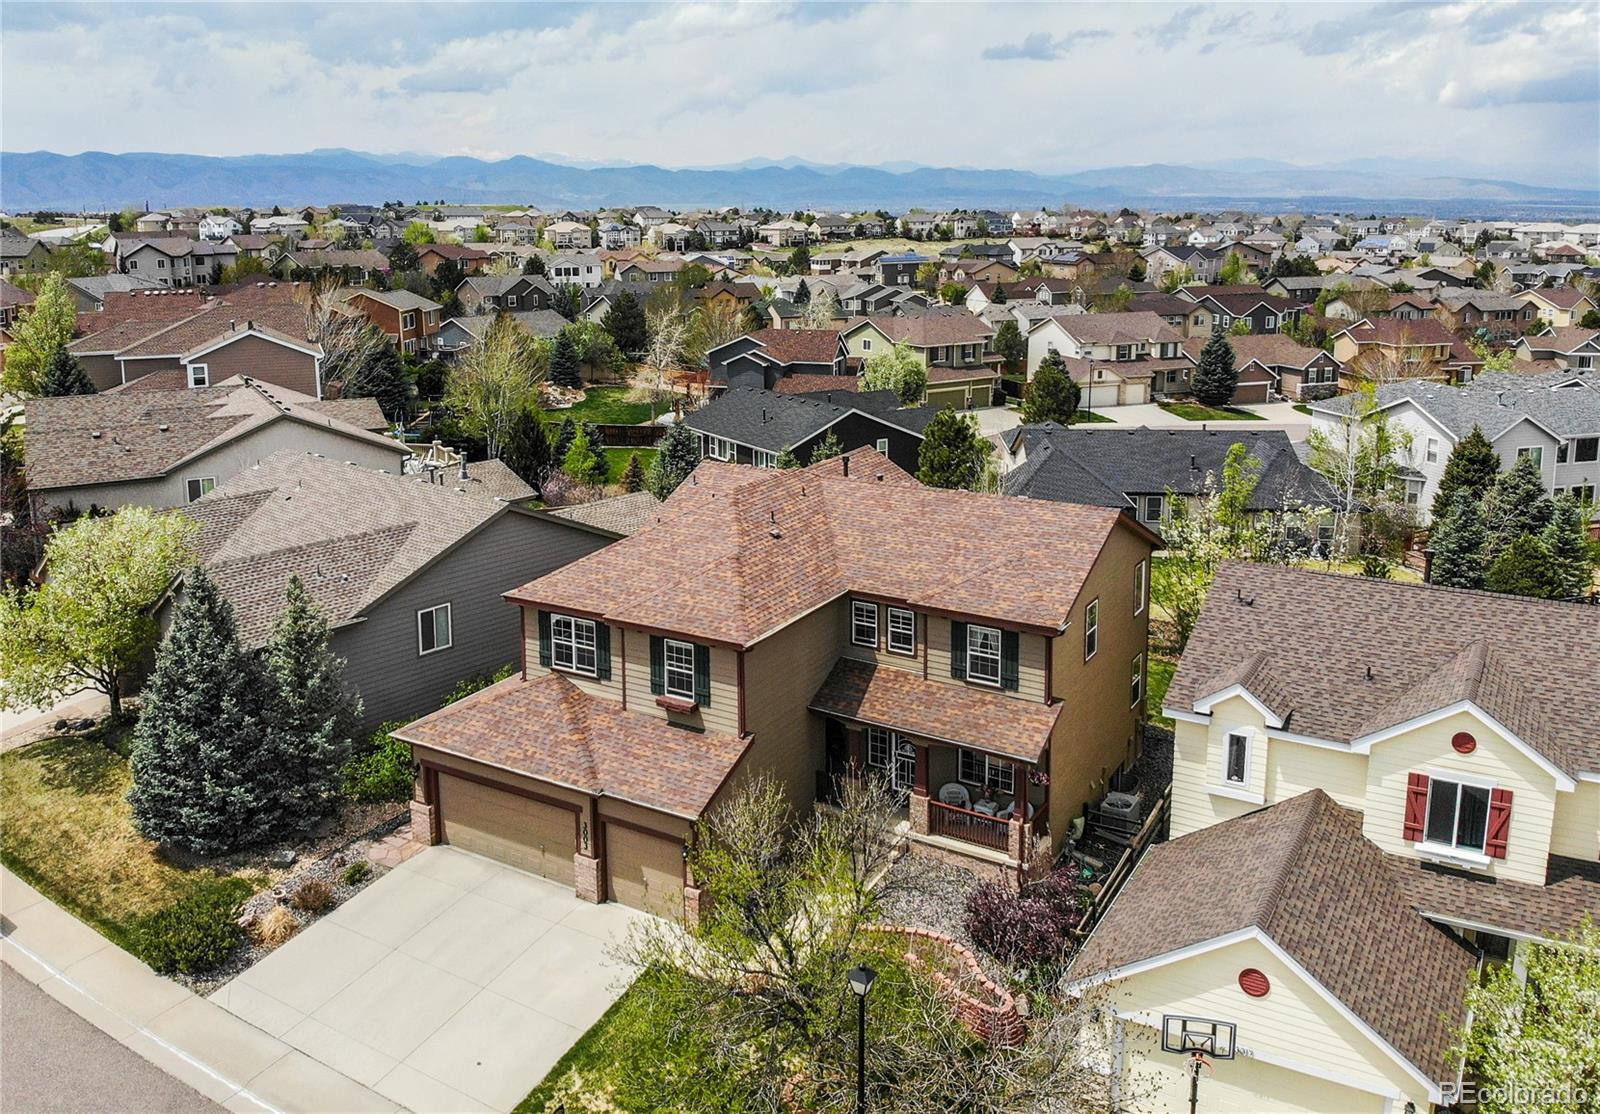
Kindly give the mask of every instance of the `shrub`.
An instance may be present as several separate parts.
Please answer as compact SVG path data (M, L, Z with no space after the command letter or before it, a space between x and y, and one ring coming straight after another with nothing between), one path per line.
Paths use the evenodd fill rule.
M1068 957L1073 945L1072 932L1083 922L1087 905L1085 892L1065 871L1057 871L1029 885L1019 894L994 882L982 882L967 898L964 924L967 933L979 947L1001 961L1031 973L1046 972L1060 965Z
M223 961L241 939L241 930L237 922L238 908L249 892L248 884L238 879L225 879L201 884L174 904L151 915L135 926L133 936L134 953L159 972L192 974L206 972Z
M371 872L371 865L364 859L352 863L346 867L341 876L343 883L348 886L358 886L367 879Z
M510 676L518 671L518 663L509 663L492 673L477 674L463 679L451 691L442 702L441 707L454 703Z
M300 923L288 909L282 906L275 906L255 924L252 930L252 936L259 945L273 950L286 942L301 928Z
M334 906L335 902L332 887L324 880L312 878L301 884L292 896L291 901L295 908L308 913L319 914L326 912Z
M413 783L412 756L408 745L393 738L390 732L402 725L399 721L383 725L372 737L365 751L348 761L343 772L343 791L348 800L358 803L373 803L406 799L412 793Z

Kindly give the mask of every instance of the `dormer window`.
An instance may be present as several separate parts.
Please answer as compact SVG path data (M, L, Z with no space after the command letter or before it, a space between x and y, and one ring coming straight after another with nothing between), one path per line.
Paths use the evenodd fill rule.
M1224 774L1226 782L1232 785L1242 786L1246 783L1248 772L1248 736L1242 733L1231 733L1227 736Z

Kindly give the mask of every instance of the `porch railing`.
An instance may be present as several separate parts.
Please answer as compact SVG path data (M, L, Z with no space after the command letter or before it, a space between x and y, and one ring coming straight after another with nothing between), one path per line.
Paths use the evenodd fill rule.
M929 833L978 845L995 851L1006 852L1009 848L1007 822L984 813L946 804L936 800L929 800Z

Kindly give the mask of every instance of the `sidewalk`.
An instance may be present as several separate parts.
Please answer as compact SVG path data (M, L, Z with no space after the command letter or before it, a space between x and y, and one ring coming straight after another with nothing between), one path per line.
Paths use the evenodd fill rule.
M384 1114L398 1110L396 1104L242 1020L217 1005L160 976L41 895L6 869L0 866L0 959L62 1004L163 1071L231 1111Z

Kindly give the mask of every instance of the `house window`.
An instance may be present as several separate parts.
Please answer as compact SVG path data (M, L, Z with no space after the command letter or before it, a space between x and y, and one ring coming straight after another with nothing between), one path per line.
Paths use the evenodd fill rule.
M592 676L596 675L596 626L595 621L554 614L551 619L551 643L552 663L555 667Z
M887 457L889 450L889 438L881 438L876 441L875 446L876 450Z
M185 480L186 486L187 501L192 503L213 490L216 482L214 477L198 477Z
M1225 780L1232 784L1242 785L1246 782L1248 765L1248 736L1242 733L1231 733L1227 736L1226 751Z
M1154 494L1143 496L1144 512L1144 520L1148 522L1159 522L1164 514L1164 495Z
M852 602L851 623L851 638L853 644L874 647L878 646L878 606L874 602L856 600Z
M987 684L999 685L1001 677L1001 632L996 628L967 625L967 679Z
M1144 697L1144 656L1141 652L1133 658L1130 688L1130 707L1137 709L1142 704Z
M1431 463L1437 462L1439 454L1439 442L1437 438L1429 437L1426 442L1426 452L1425 457L1426 461Z
M1085 661L1089 660L1097 653L1098 645L1098 632L1099 602L1098 598L1087 604L1085 612Z
M1274 330L1277 325L1277 319L1275 315L1268 314L1264 318L1263 326L1265 330Z
M914 655L916 651L915 613L903 608L889 607L887 611L887 639L888 649L893 652L908 655Z
M1148 561L1142 560L1136 566L1134 581L1134 615L1141 614L1144 610L1147 598Z
M1537 467L1542 468L1543 447L1539 446L1526 446L1518 448L1516 456L1519 460L1525 457L1531 457Z
M409 354L414 354L417 349L417 342L413 339L406 339L403 344L403 350Z
M508 307L516 307L518 304L518 296L514 294L510 294L505 297Z
M870 351L872 347L872 343L870 338L863 338L861 342L862 351Z
M755 450L753 456L753 462L756 467L771 469L776 468L777 454L766 450Z
M1484 786L1470 785L1432 777L1429 782L1428 803L1425 842L1478 852L1485 849L1491 789Z
M1015 794L1015 768L1013 763L963 748L959 750L958 779L967 784L990 787L1004 794Z
M452 644L451 604L447 603L432 608L419 610L417 614L418 628L419 656L449 648Z
M138 261L130 259L126 261L126 266L129 271L133 271L138 269Z
M1129 359L1131 350L1130 346L1126 345L1120 345L1116 347L1116 359L1119 361L1125 361Z
M695 682L695 653L693 644L666 638L664 642L664 686L667 695L692 701L696 701Z
M1573 443L1572 458L1575 462L1594 462L1600 454L1600 437L1577 438Z
M209 385L209 370L207 364L189 364L188 369L188 384L190 388L205 387Z
M402 314L401 325L401 329L412 329L415 325L415 311Z
M708 439L707 455L713 459L721 461L727 461L733 458L733 443L727 439L711 436Z

